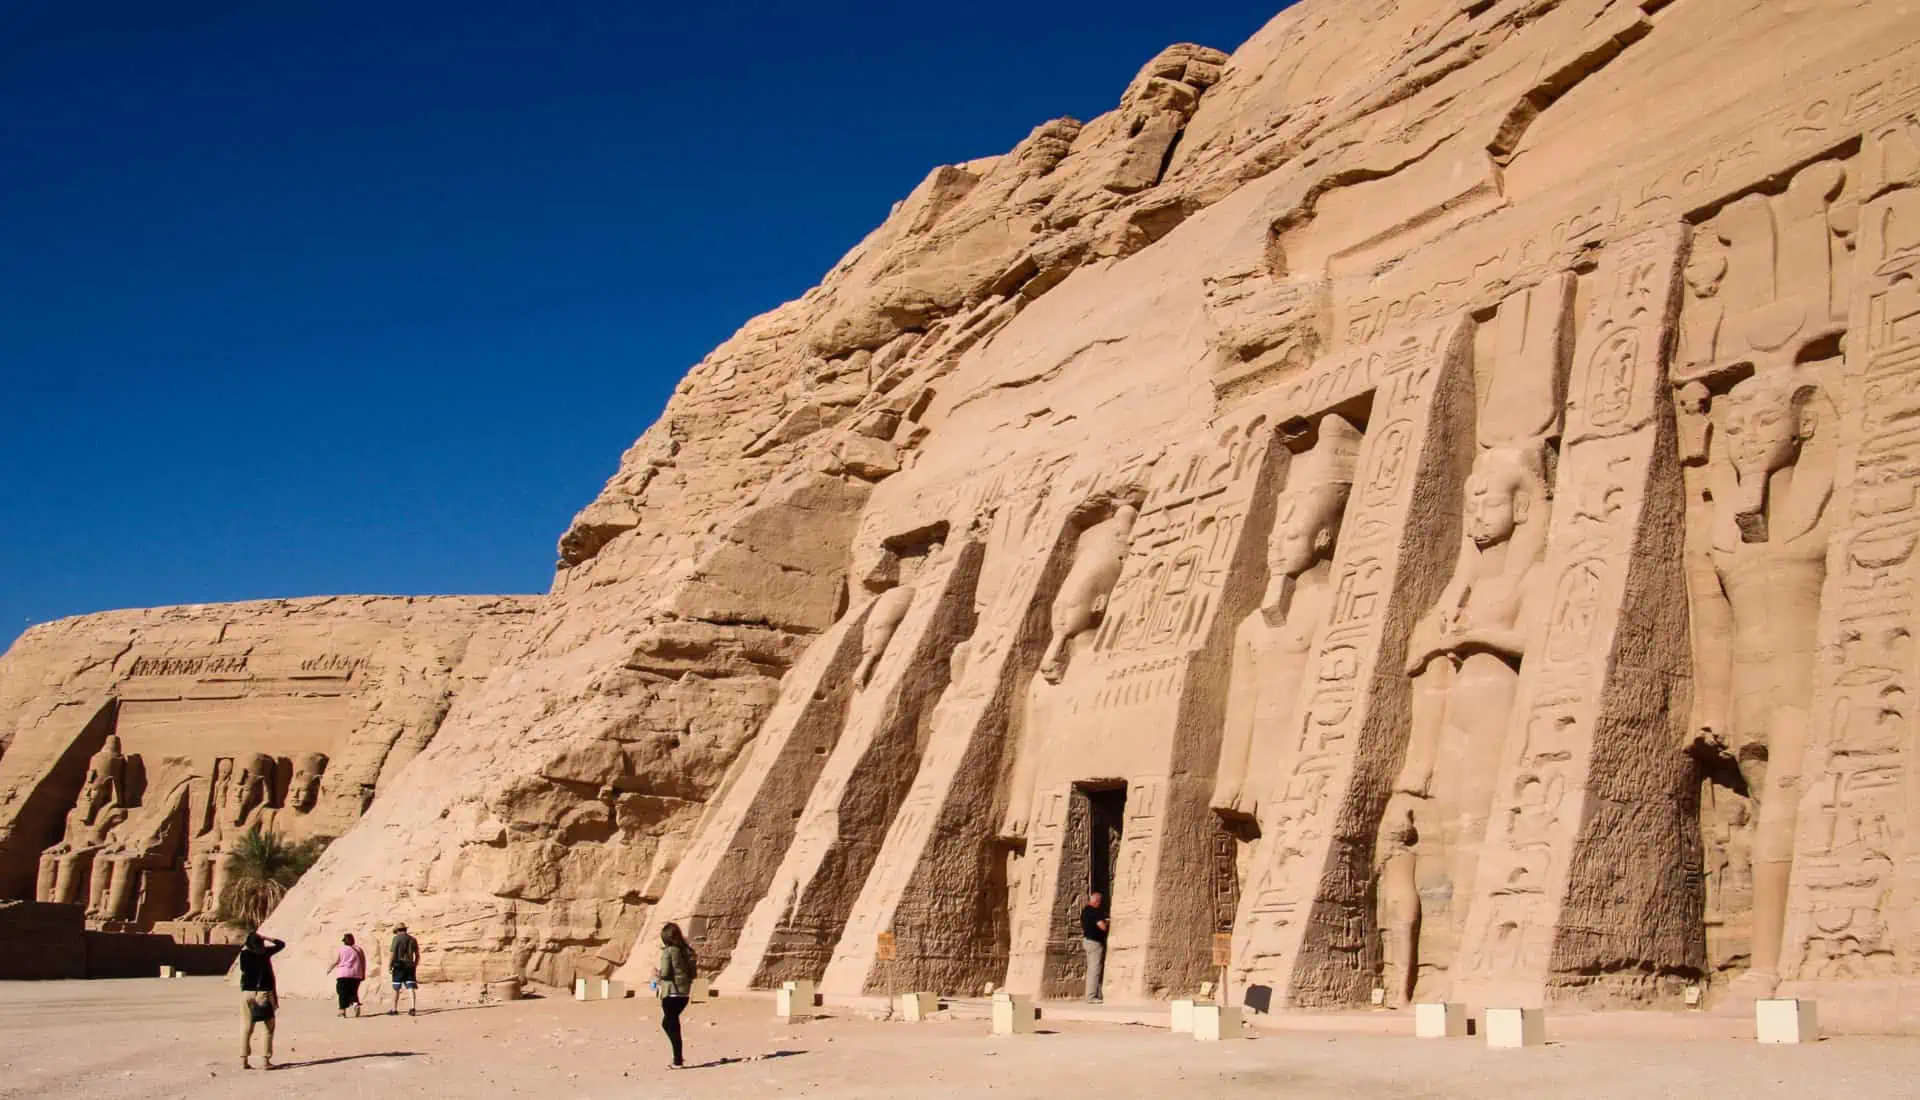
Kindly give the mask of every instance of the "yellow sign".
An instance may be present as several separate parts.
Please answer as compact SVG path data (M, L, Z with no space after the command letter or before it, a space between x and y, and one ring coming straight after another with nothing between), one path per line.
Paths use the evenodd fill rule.
M896 957L896 944L894 934L890 931L884 931L877 934L876 939L876 961L894 961Z
M1232 938L1232 933L1215 933L1212 938L1212 962L1215 967L1222 967L1229 965L1231 952Z

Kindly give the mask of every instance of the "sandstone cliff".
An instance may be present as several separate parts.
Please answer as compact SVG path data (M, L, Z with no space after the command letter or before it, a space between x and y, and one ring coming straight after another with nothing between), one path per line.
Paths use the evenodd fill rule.
M1113 897L1112 995L1170 996L1213 974L1211 940L1222 936L1234 995L1260 1008L1431 999L1675 1003L1694 984L1717 1000L1845 982L1863 1023L1919 1025L1911 815L1914 472L1909 373L1920 359L1920 12L1910 0L1306 0L1232 54L1176 45L1151 61L1099 119L1048 122L1003 156L938 168L805 297L754 320L702 362L561 539L555 585L504 665L457 701L435 739L287 900L272 927L297 945L288 983L312 985L334 934L409 923L424 942L426 980L550 982L652 965L642 943L665 918L681 921L723 986L815 977L836 993L880 987L876 934L895 935L899 981L920 988L1070 992L1081 975L1074 914L1089 887Z
M498 597L340 597L113 612L49 622L25 632L0 660L0 896L80 903L101 927L169 930L190 941L221 933L213 924L220 856L231 838L256 826L295 840L340 836L435 736L454 696L484 680L511 634L531 617L534 599Z

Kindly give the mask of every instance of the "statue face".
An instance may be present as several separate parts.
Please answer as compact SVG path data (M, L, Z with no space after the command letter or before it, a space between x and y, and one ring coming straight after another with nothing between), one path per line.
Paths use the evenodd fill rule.
M1310 568L1331 548L1334 534L1345 500L1345 487L1336 485L1319 485L1286 492L1281 498L1269 547L1269 570L1275 576L1298 576Z
M1758 379L1751 379L1735 387L1720 403L1723 414L1716 435L1727 448L1738 480L1744 485L1752 483L1758 486L1769 475L1792 464L1796 460L1800 430L1800 418L1788 387L1752 385Z
M320 785L328 760L326 756L318 753L302 756L296 766L289 789L288 806L300 812L310 811L316 803Z
M247 817L256 806L265 801L271 783L272 761L264 756L256 756L231 770L227 791L227 802L231 812L229 823L234 826L244 824Z
M1466 533L1478 547L1483 549L1508 540L1516 530L1518 521L1518 494L1514 487L1484 473L1476 472L1466 482L1464 514Z

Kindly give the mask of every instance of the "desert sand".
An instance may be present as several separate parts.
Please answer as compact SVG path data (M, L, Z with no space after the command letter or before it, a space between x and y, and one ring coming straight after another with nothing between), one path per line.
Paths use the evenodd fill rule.
M1050 1017L1091 1015L1079 1006L1058 1006L1034 1035L995 1038L976 1007L964 1004L927 1023L884 1022L854 1008L822 1007L827 1017L796 1024L776 1020L765 996L724 997L688 1010L688 1070L670 1074L651 998L591 1003L546 999L467 1007L437 1006L429 987L420 1017L337 1019L330 1001L286 998L276 1053L283 1066L269 1074L238 1069L239 994L217 978L0 984L0 1097L252 1097L265 1087L280 1096L381 1096L757 1097L805 1094L827 1097L1153 1095L1417 1098L1472 1096L1479 1100L1724 1095L1749 1099L1914 1096L1920 1072L1920 1043L1899 1038L1843 1037L1803 1046L1759 1047L1740 1021L1700 1015L1661 1020L1650 1014L1569 1016L1544 1048L1490 1051L1477 1040L1417 1040L1406 1036L1398 1012L1289 1021L1287 1031L1249 1030L1241 1040L1208 1045L1154 1026ZM1102 1014L1117 1020L1141 1014L1118 1006Z

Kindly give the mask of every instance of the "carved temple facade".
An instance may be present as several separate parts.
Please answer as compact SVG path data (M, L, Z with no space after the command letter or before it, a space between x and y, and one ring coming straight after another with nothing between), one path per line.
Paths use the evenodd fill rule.
M1212 938L1230 936L1230 995L1263 1010L1432 1001L1678 1005L1691 985L1718 1001L1834 984L1910 1014L1920 963L1920 750L1912 702L1920 465L1920 62L1911 49L1767 106L1729 130L1522 203L1499 197L1499 158L1483 161L1487 190L1426 190L1433 227L1386 251L1360 226L1331 243L1308 202L1273 215L1265 262L1210 282L1215 407L1204 432L1119 457L1064 454L869 508L854 557L899 558L812 647L651 912L681 922L728 986L813 978L835 995L913 988L1077 995L1084 974L1077 912L1092 889L1110 898L1109 998L1184 996L1213 978ZM876 957L879 932L894 934L897 962Z

